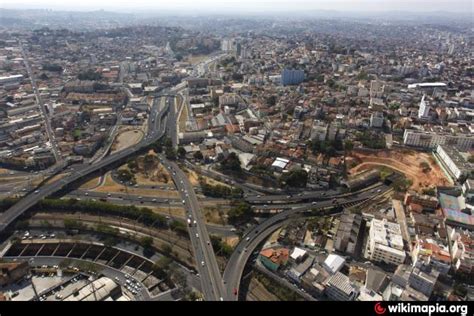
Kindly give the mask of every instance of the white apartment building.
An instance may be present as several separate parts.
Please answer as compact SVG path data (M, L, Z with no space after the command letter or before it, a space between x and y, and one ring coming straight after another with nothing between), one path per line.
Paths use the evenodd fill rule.
M462 151L467 151L471 150L474 146L474 134L470 133L464 133L450 134L442 133L431 131L424 131L409 129L405 129L404 136L404 144L408 146L431 148L435 149L437 145L443 145L448 144L453 146Z
M424 94L420 102L418 114L418 118L424 119L428 118L430 109L430 107L425 100L425 96Z
M468 174L473 169L473 165L467 162L464 158L458 151L451 147L447 146L438 145L436 148L436 156L441 164L446 169L453 180L459 180L463 176Z
M369 243L369 259L380 262L384 262L397 265L402 264L405 260L406 254L404 250L403 241L400 226L399 224L389 222L385 219L381 220L373 219L370 225L368 245Z

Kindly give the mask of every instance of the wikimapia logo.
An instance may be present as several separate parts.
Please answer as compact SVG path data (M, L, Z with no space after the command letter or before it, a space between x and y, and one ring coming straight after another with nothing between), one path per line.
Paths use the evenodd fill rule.
M427 314L430 316L433 314L439 314L443 313L454 314L464 316L468 314L468 304L460 305L454 305L435 303L422 305L402 302L387 304L387 307L382 306L382 302L377 302L374 306L374 310L377 315L384 315L388 313L392 314L407 313L413 314L414 313L420 313Z
M378 315L382 315L386 313L386 308L383 307L380 302L377 302L374 307L375 313Z

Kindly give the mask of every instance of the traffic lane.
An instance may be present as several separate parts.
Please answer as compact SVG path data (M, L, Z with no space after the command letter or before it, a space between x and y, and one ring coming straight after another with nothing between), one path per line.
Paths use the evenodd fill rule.
M238 292L238 290L240 279L246 264L252 254L254 250L265 238L284 224L290 222L289 221L283 221L280 223L274 223L268 227L264 229L261 233L254 238L250 240L242 239L246 242L240 242L234 250L234 254L237 254L237 256L232 256L227 265L227 267L233 267L233 270L225 269L223 278L226 284L228 297L234 300L238 300L238 295L234 294L236 288Z
M197 251L201 250L203 259L200 266L206 271L206 275L210 278L203 279L203 287L208 287L209 285L212 289L212 296L208 296L215 300L217 300L224 296L224 292L219 272L217 266L211 243L208 239L208 234L199 213L198 214L199 207L198 202L191 185L184 174L175 163L169 162L169 165L175 178L175 182L183 197L186 202L186 205L189 210L191 215L196 222L196 226L190 225L190 231L199 235L192 235L198 244Z
M151 145L156 140L160 138L164 135L164 131L162 129L153 139L142 141L138 144L117 153L109 156L97 163L87 165L86 167L82 168L66 177L56 181L54 183L45 185L33 193L29 194L0 215L0 230L4 230L8 225L25 211L35 204L41 199L44 198L61 189L66 185L75 181L88 174L96 171L116 161L123 159L144 147ZM160 112L162 116L165 112Z
M228 284L228 293L237 287L240 282L240 277L247 261L251 254L261 241L262 241L275 230L286 222L290 221L291 216L298 213L315 207L316 206L309 207L311 208L305 207L297 208L277 214L251 230L248 234L244 235L244 239L239 243L229 261L224 273L224 279ZM364 192L361 197L351 199L345 198L344 201L361 200L367 199L372 192ZM326 202L319 203L316 207L321 208L331 207L333 203ZM382 194L390 188L386 185L378 194Z

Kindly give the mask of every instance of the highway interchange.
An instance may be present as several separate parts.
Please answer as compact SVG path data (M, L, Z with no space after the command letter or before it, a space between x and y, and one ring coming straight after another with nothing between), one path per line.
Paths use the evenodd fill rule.
M252 253L266 237L293 217L304 215L305 210L331 208L337 205L341 206L365 201L389 190L388 186L380 185L377 191L369 190L344 196L337 199L332 198L339 192L331 192L321 201L322 196L321 192L312 192L289 196L283 194L247 196L247 200L254 203L259 203L285 201L300 202L313 199L318 201L302 204L294 204L292 208L287 209L271 217L253 228L246 234L237 246L230 259L222 277L221 275L209 236L195 192L187 177L177 164L160 155L161 163L169 170L178 191L181 195L183 204L191 224L188 228L200 276L202 291L206 300L237 300L240 281L244 268ZM43 185L36 190L26 195L10 208L0 215L0 231L4 230L15 220L40 200L53 194L84 177L125 159L148 147L167 134L172 140L173 146L177 145L176 127L177 123L173 92L166 90L159 94L167 99L162 106L156 97L150 111L147 136L135 145L105 157L99 161L77 165L69 175L59 180ZM253 187L247 191L255 192Z

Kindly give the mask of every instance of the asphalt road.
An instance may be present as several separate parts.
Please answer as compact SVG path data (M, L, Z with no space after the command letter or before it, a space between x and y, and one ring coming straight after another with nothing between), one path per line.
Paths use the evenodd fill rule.
M353 196L317 202L309 206L298 207L293 209L287 210L273 216L254 228L244 235L240 243L236 246L232 255L228 262L225 270L223 276L224 281L226 285L227 297L233 300L238 300L238 290L240 285L240 281L243 271L248 260L259 244L273 232L277 229L282 226L292 217L297 216L303 212L316 208L320 209L332 207L338 205L344 206L346 204L367 200L383 193L390 189L388 186L382 185L379 188L380 192L365 191L359 194L354 194Z
M26 69L31 82L32 87L34 92L37 103L41 111L45 125L45 127L51 148L56 161L57 162L61 161L62 159L60 152L58 149L54 135L52 131L50 120L46 111L45 106L42 101L40 97L34 77L29 64L28 58L20 41L19 42L21 51Z
M65 186L78 180L117 161L124 159L134 154L141 149L150 145L165 135L165 124L162 124L162 120L167 112L168 107L164 107L157 115L155 122L156 129L152 130L150 134L143 140L137 144L121 151L108 156L101 160L101 161L90 164L83 164L76 166L73 172L72 172L66 177L49 184L45 184L39 189L26 195L26 196L0 215L0 231L2 231L17 218L41 199L51 195L65 187Z
M200 274L202 291L206 300L211 301L226 300L227 296L214 252L210 241L208 232L204 221L202 217L198 201L192 186L184 172L180 169L176 163L167 160L162 156L160 156L162 163L171 173L176 186L182 197L190 224L188 227L190 234L191 243L193 247L197 264L197 268Z

